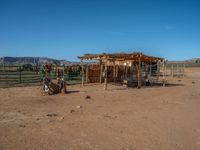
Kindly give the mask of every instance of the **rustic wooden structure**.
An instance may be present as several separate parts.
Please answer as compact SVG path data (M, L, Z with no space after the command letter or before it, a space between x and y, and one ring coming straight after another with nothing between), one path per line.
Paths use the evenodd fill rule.
M139 88L153 76L158 76L159 68L159 66L165 66L165 59L157 57L149 56L146 55L142 53L137 52L139 53L133 52L135 53L117 53L109 54L105 53L101 54L85 54L84 56L78 57L81 61L82 67L82 87L84 84L84 70L87 70L86 77L88 83L91 82L98 82L102 83L104 80L104 88L106 91L107 87L107 82L123 83L128 86L134 85L134 84ZM95 60L99 62L99 63L94 65L90 65L88 70L88 66L87 65L87 69L84 69L83 61L92 61L90 60ZM165 79L165 74L163 72L163 84ZM94 78L95 75L95 80Z

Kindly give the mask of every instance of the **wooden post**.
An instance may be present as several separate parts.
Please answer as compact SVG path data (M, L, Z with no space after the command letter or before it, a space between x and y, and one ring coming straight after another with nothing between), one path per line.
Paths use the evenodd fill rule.
M104 90L107 90L107 60L105 63L105 68L104 73L105 73L104 86Z
M89 66L87 64L86 69L86 83L88 83L89 70Z
M165 87L165 70L166 72L165 67L165 61L163 61L163 87Z
M128 67L126 62L125 71L125 77L127 81L128 75L127 76L128 73Z
M141 58L139 58L138 61L138 72L137 70L138 74L138 88L141 88Z
M185 62L183 65L183 77L185 77Z
M152 62L150 62L150 77L152 74Z
M179 75L178 76L179 68L178 64L177 63L177 67L176 72L177 78Z
M118 76L118 74L119 66L117 64L116 68L115 79L116 80Z
M65 76L64 73L65 75L64 67L63 65L63 81L65 81Z
M84 70L83 61L81 59L81 65L82 69L81 73L82 77L82 88L84 85Z
M159 80L160 74L160 61L158 61L157 64L157 80Z
M100 81L99 79L100 83L102 83L102 75L103 69L102 60L100 60Z
M113 74L114 82L116 81L116 68L115 63L114 61L114 65L113 68L114 66L113 70Z
M172 63L171 70L171 76L174 77L174 67Z
M3 58L3 64L2 62L3 68L3 72L5 72L5 67L4 56Z

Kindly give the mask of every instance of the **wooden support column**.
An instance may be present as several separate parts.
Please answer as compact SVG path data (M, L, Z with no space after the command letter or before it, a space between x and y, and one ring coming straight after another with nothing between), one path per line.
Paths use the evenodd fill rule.
M88 83L89 71L89 66L87 64L86 69L86 83Z
M166 83L165 78L165 74L166 70L165 65L165 61L163 61L163 87L165 87L165 81Z
M113 68L114 66L113 70L113 74L114 82L116 81L116 69L115 60L114 63Z
M107 60L105 63L105 68L104 72L105 76L104 83L104 90L107 90Z
M137 74L138 78L138 88L141 88L141 58L139 58L138 61L138 72L137 70L138 76Z
M117 79L118 75L119 66L117 64L116 66L116 70L115 77L115 81Z
M152 62L150 62L150 77L152 74Z
M179 65L177 63L177 67L176 72L177 78L179 75Z
M82 77L82 88L84 85L84 70L83 61L81 59L81 65L82 69L81 73Z
M160 61L158 61L157 64L157 80L159 80L160 74Z
M128 75L127 76L128 73L128 67L126 62L125 71L125 77L127 81Z
M174 67L172 63L171 70L171 76L174 77Z
M103 67L102 60L100 60L100 76L99 74L100 78L99 82L100 81L101 84L102 82L102 77Z
M183 77L185 77L185 62L183 65Z
M64 69L65 69L63 65L63 80L64 82L65 80L65 70Z

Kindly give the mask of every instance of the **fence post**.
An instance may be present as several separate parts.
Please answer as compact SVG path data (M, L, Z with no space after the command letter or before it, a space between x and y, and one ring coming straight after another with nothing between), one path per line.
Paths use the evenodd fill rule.
M162 63L163 67L163 87L165 87L165 75L166 71L165 60L162 62L163 64Z
M21 65L19 68L19 82L21 85Z
M84 85L84 67L83 60L81 60L81 64L82 72L81 70L82 78L82 88Z
M65 77L64 72L65 74L64 65L63 68L63 81L65 81Z

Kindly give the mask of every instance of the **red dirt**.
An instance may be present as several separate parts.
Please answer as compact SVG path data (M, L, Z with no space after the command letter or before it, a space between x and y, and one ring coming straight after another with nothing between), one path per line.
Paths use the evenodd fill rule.
M187 76L183 79L173 78L169 82L179 85L163 87L154 87L138 89L133 88L127 89L123 87L111 85L108 86L108 91L103 91L103 85L97 84L88 85L82 88L79 85L68 87L68 90L72 92L68 94L61 94L50 96L43 96L40 91L40 87L26 87L0 88L0 150L200 150L200 68L187 69ZM87 95L91 98L86 99Z

